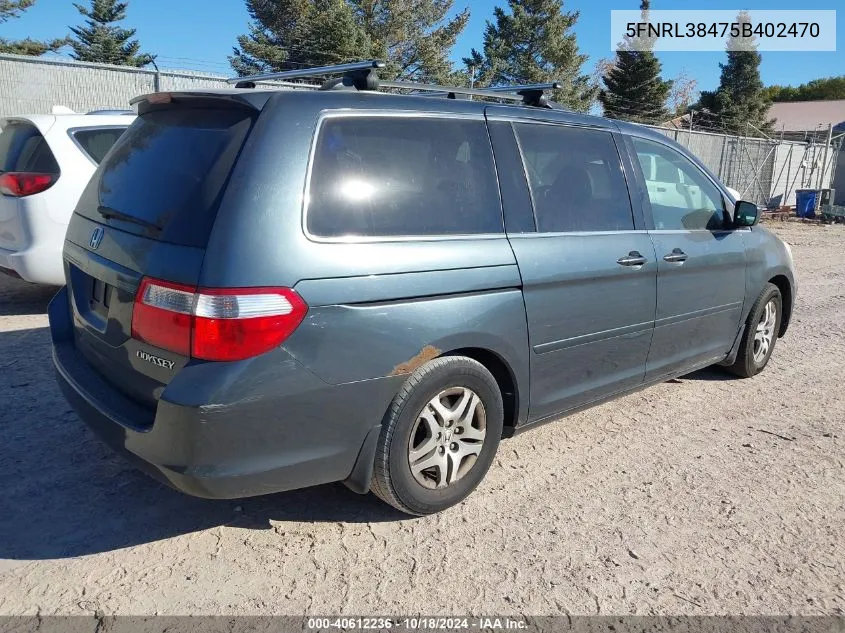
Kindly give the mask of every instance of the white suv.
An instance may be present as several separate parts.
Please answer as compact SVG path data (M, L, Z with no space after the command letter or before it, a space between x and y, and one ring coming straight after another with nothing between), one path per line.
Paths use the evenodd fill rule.
M61 285L65 284L62 260L62 248L68 223L79 198L101 160L134 119L133 111L100 111L87 114L76 114L66 108L56 107L50 115L15 116L0 120L0 246L0 272L35 283Z

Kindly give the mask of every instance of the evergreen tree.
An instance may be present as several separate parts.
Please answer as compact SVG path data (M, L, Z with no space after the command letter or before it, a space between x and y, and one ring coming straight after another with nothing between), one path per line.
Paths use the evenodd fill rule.
M727 63L720 64L721 72L720 85L716 91L701 92L699 103L692 108L696 110L695 119L706 125L732 134L757 136L761 133L767 134L771 132L774 121L767 118L770 102L766 97L759 69L762 58L756 47L755 38L731 37L728 42ZM749 22L749 15L744 12L738 15L737 22Z
M384 59L389 65L379 74L383 77L435 81L444 80L452 71L449 53L469 17L467 10L448 20L454 0L418 0L408 3L391 0L247 0L247 7L252 20L249 33L240 37L229 62L239 75L342 63L370 58Z
M13 54L37 56L49 51L55 51L68 43L66 38L58 39L48 42L35 41L30 38L24 40L14 41L0 38L0 53L9 53ZM0 0L0 23L4 23L10 19L18 17L35 3L35 0Z
M247 0L247 6L252 22L249 27L249 34L238 36L238 46L229 59L235 71L240 75L343 63L366 58L369 54L370 44L365 34L356 22L352 7L344 0Z
M449 55L457 39L469 20L469 10L465 9L453 17L448 18L455 0L415 0L411 2L398 2L394 0L350 0L358 22L368 36L371 43L371 57L387 60L387 68L381 74L386 77L436 83L446 83L450 81L453 70Z
M0 0L0 23L5 23L9 18L19 17L20 14L34 4L35 0Z
M653 51L653 43L647 39L636 40L627 37L617 52L615 61L603 78L605 88L598 94L606 116L611 118L651 124L661 123L671 117L666 107L666 101L672 87L673 81L662 81L661 76L662 66ZM648 22L649 0L643 0L641 6L643 22Z
M583 111L588 110L595 101L598 89L591 84L590 77L581 71L588 56L579 53L576 37L572 30L579 17L578 11L566 12L563 7L563 0L508 0L509 11L497 6L494 10L494 20L488 22L484 33L482 53L475 50L464 60L464 64L476 68L476 86L536 83L557 80L563 87L552 94L553 99L564 106Z
M73 58L81 61L139 67L150 64L156 57L145 53L139 53L140 45L138 41L131 39L136 34L136 29L124 29L116 24L126 18L127 2L119 2L115 0L90 0L90 9L78 4L74 4L79 13L87 18L84 25L70 28L75 37L70 43L73 50Z

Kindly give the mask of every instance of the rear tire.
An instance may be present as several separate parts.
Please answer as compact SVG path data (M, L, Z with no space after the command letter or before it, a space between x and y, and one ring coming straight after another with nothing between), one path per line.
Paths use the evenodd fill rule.
M780 327L782 315L782 299L780 291L774 284L768 282L751 309L736 360L733 365L726 367L729 371L741 377L748 378L760 373L766 366L774 349Z
M474 490L484 477L495 455L502 433L504 413L501 394L494 378L486 368L475 360L459 356L447 356L435 359L416 370L406 381L394 399L385 417L377 447L371 489L382 500L403 512L414 515L424 515L436 513L460 502Z

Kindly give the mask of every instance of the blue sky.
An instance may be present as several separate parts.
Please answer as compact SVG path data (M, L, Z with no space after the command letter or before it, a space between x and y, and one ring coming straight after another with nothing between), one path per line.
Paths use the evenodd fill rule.
M243 0L129 0L129 14L125 25L135 27L145 51L158 54L161 67L186 68L226 74L229 69L226 60L237 35L246 32L248 17ZM818 77L845 74L845 36L839 36L838 52L816 53L764 53L761 70L764 82L796 85ZM638 9L639 0L564 0L567 10L579 10L582 16L575 28L581 50L590 56L587 71L600 58L613 56L609 46L610 13L612 9ZM82 18L73 7L71 0L37 0L36 5L20 18L0 25L0 36L15 39L30 36L41 40L66 35L69 25L77 25ZM698 81L698 89L713 89L719 82L719 62L724 60L724 53L694 53L669 52L660 54L665 77L673 78L682 72ZM792 0L707 0L706 9L841 9L837 16L837 32L845 34L845 9L839 0L818 0L800 3ZM474 46L479 47L484 26L496 4L506 4L506 0L455 0L455 10L469 5L472 19L458 42L453 56L457 61ZM690 0L652 0L652 9L690 9Z

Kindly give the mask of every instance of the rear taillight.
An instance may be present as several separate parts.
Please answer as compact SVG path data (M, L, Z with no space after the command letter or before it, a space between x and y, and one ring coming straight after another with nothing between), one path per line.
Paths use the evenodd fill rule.
M218 361L233 361L253 357L278 347L301 323L307 311L307 305L295 291L285 288L196 289L192 287L144 277L136 295L132 323L132 337L163 349L194 358Z
M58 176L54 174L49 174L22 172L7 172L0 175L0 192L4 195L15 197L22 197L32 195L43 192L52 186L56 181Z
M211 360L235 360L252 357L278 347L300 324L308 308L296 292L285 288L249 288L245 289L202 289L197 293L194 311L194 324L191 355L196 358Z
M169 350L184 356L189 355L191 344L192 315L195 293L195 287L144 278L136 294L132 320L132 337L160 348Z

